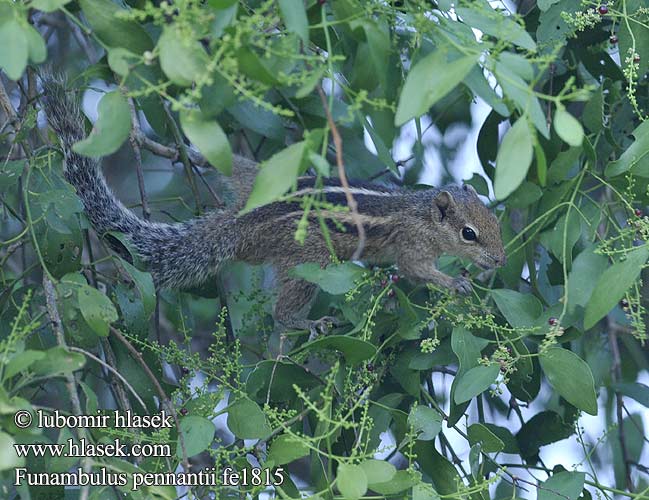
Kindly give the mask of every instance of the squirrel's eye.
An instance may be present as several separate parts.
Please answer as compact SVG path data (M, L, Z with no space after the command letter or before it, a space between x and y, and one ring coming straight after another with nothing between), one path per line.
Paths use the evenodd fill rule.
M475 232L472 228L468 227L464 227L461 232L461 234L464 240L469 241L474 241L478 238Z

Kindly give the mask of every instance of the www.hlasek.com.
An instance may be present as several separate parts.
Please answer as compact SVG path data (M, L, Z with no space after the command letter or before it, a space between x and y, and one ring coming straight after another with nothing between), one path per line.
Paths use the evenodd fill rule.
M283 469L252 468L236 471L229 467L218 473L215 468L206 468L196 472L168 472L164 473L109 471L104 466L90 472L80 467L73 471L60 473L38 472L29 472L26 467L19 467L15 469L14 485L43 486L127 486L131 477L131 489L135 491L144 486L279 486L284 482ZM64 443L49 444L45 443L13 444L17 457L76 457L80 458L115 457L169 457L173 455L171 445L166 443L125 443L118 438L110 442L94 443L84 438L77 440L69 439ZM115 411L93 415L64 415L56 411L49 415L40 410L36 412L37 422L28 410L21 410L14 414L14 424L20 428L29 428L34 422L38 428L86 428L164 429L173 427L174 419L163 410L160 414L139 416L129 411L123 412Z

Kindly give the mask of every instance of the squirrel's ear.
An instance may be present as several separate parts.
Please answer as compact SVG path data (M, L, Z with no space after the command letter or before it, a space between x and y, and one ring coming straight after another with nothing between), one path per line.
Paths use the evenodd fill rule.
M438 193L434 198L434 202L436 206L439 210L441 215L440 221L443 220L446 215L447 211L453 207L455 203L455 201L452 195L449 191L443 190Z
M463 184L462 187L463 190L467 192L470 192L477 196L478 196L478 194L474 187L469 184Z

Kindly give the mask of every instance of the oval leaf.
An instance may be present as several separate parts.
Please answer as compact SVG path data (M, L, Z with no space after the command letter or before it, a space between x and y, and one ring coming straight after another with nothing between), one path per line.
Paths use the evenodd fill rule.
M564 109L560 109L555 113L554 122L553 122L555 130L561 139L571 146L576 147L582 144L584 133L583 128L579 122L569 113Z
M394 477L397 471L395 467L389 462L381 460L370 459L358 464L364 470L368 484L370 487L374 484L389 481Z
M227 425L231 432L236 436L243 439L257 439L266 437L271 431L266 419L265 415L261 409L256 403L249 399L244 397L234 402L228 409Z
M595 391L593 375L587 363L571 351L558 347L551 347L539 355L541 366L549 382L558 393L572 405L592 415L597 415L597 399Z
M461 377L455 389L454 398L455 403L459 404L469 400L486 390L495 382L500 370L499 364L493 364L488 366L481 365L471 369L463 375Z
M246 213L258 207L271 202L283 195L296 181L306 150L306 142L302 141L294 144L286 148L273 156L261 166L260 170L255 179L252 191L242 212Z
M303 441L296 437L291 435L286 434L280 436L272 442L267 457L267 461L265 465L269 467L286 464L309 454L310 449Z
M307 343L305 346L308 350L323 349L333 349L342 353L348 363L354 365L372 357L376 354L376 348L372 343L353 337L341 335L328 335Z
M584 325L585 329L589 329L595 325L598 321L609 313L618 303L625 293L637 279L643 266L649 257L649 247L644 246L636 249L628 254L626 260L614 264L601 274L586 306L584 321Z
M207 449L211 444L215 434L215 426L211 421L203 417L195 416L187 416L180 421L180 430L183 434L185 450L187 457L191 457ZM176 455L182 459L182 448L178 441Z
M232 151L227 137L216 120L204 117L201 112L194 110L184 110L180 115L180 121L183 130L192 143L196 145L199 150L207 159L216 168L226 175L231 175L232 171Z
M93 127L92 131L87 138L73 145L73 150L82 155L92 157L101 157L116 152L129 135L131 127L130 109L126 98L118 91L113 91L104 95L98 105L98 112L99 116Z
M118 314L113 304L108 297L98 290L93 287L86 285L81 285L78 289L78 299L79 307L83 316L87 323L97 335L103 336L107 336L110 323L118 320Z
M158 42L158 46L160 50L160 64L162 69L171 81L181 86L190 86L201 75L205 72L208 61L208 57L200 43L193 39L182 35L175 26L166 26Z
M525 115L517 120L515 124L508 130L504 137L497 155L494 187L496 198L503 199L510 195L522 182L525 178L532 161L533 155L533 140Z
M0 52L0 66L11 80L18 80L21 76L27 64L29 52L29 43L26 32L16 19L12 19L6 22L0 23L0 47L4 47Z
M419 405L412 409L408 417L408 424L411 425L418 434L416 439L425 441L434 439L441 430L442 426L442 417L439 412L426 406Z
M408 74L401 93L395 117L395 125L400 126L412 119L420 116L427 112L433 105L449 93L456 85L460 83L471 70L475 64L476 56L466 56L451 62L447 62L447 53L443 51L436 51L417 62ZM441 72L440 68L445 68Z
M355 500L361 497L366 493L368 484L366 475L362 467L358 465L340 464L337 471L337 478L336 482L338 489L345 499L350 500Z

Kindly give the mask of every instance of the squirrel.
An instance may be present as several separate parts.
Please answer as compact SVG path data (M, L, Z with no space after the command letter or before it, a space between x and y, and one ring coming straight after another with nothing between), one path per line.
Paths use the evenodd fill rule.
M157 286L163 288L188 288L200 285L215 275L224 262L234 260L254 264L270 263L276 268L279 290L273 318L285 328L310 330L312 335L333 319L328 317L313 321L306 318L317 292L317 285L290 276L289 271L299 263L314 262L326 267L332 258L323 233L327 232L336 254L342 260L350 260L357 246L358 234L352 214L347 211L328 211L324 213L327 230L323 230L316 214L309 214L307 237L301 245L294 237L298 221L305 215L299 197L317 193L332 204L345 205L345 189L335 180L326 180L322 187L315 187L314 178L299 177L296 190L288 201L277 201L240 215L237 208L214 210L206 215L179 223L151 222L138 217L117 199L105 182L98 160L82 156L73 151L72 145L84 138L84 119L78 104L67 92L62 82L47 76L43 82L44 93L43 104L50 125L59 137L64 155L64 175L80 197L87 216L99 236L111 231L122 232L152 275ZM467 258L483 269L493 269L506 263L498 219L483 203L470 185L414 190L360 182L350 182L350 190L356 201L358 215L365 229L366 239L362 259L367 265L396 264L401 275L413 281L433 283L443 288L464 294L471 293L471 283L465 276L451 277L436 269L436 260L442 253ZM234 185L256 170L255 162L235 155ZM241 185L239 190L246 197L252 187Z

